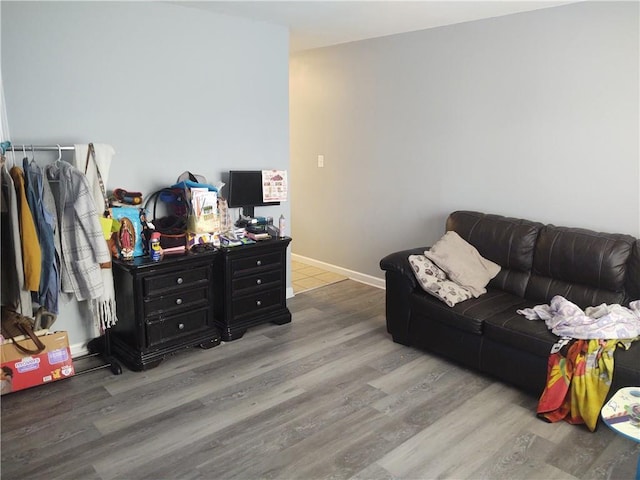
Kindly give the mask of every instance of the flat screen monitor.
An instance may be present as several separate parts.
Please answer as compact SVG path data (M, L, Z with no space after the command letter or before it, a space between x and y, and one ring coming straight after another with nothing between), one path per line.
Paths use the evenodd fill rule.
M234 208L239 207L243 209L243 215L246 217L254 217L254 207L259 206L264 206L279 205L280 202L263 202L262 175L262 171L258 170L251 171L246 170L229 171L227 187L227 200L228 206Z

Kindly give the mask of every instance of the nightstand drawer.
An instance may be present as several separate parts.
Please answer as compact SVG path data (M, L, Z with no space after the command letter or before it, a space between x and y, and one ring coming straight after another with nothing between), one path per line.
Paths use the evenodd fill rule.
M202 282L205 283L209 280L209 268L203 267L198 267L190 270L182 270L165 274L144 278L144 296L150 296L177 287L184 287Z
M171 342L185 335L202 330L206 330L208 326L209 309L207 307L198 309L168 317L164 316L148 322L146 331L147 337L147 343L149 347L167 342Z
M278 285L281 283L281 273L280 269L275 271L268 271L258 274L237 278L233 280L232 295L236 297L243 294L242 291L247 289L258 288L269 288L269 286Z
M267 254L245 258L233 259L231 262L231 269L233 277L236 277L253 269L261 269L267 267L273 267L280 268L282 261L282 255L278 253L269 253Z
M195 289L183 290L178 292L151 298L152 299L145 299L145 317L147 317L174 310L182 310L209 303L209 289L205 287Z
M244 315L260 313L276 308L281 308L282 304L282 289L278 288L241 297L233 300L233 317L237 318Z

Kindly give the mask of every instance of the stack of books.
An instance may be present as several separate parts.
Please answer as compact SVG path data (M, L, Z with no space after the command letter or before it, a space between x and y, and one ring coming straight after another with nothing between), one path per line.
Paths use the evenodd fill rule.
M253 240L257 241L270 239L271 237L268 233L264 232L262 233L258 233L247 231L246 233L245 231L245 236Z

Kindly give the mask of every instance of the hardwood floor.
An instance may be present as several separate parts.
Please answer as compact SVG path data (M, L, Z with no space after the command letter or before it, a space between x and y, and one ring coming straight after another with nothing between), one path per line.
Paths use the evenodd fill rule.
M289 301L294 321L286 326L266 325L250 329L243 338L208 350L191 349L168 358L155 369L113 376L108 368L1 397L1 479L269 479L428 479L437 478L460 479L630 479L634 476L640 445L618 436L601 423L594 434L581 426L544 423L533 415L538 399L437 357L393 343L385 330L384 291L348 280L297 295Z

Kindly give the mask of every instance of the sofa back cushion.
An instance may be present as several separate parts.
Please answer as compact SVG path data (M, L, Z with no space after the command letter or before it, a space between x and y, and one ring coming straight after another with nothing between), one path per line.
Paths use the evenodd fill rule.
M450 214L446 223L446 229L454 231L477 249L480 255L500 265L502 270L489 283L488 288L497 288L519 296L524 297L533 263L533 256L537 235L543 225L536 222L496 215L470 211L457 211Z
M583 308L604 303L624 303L627 297L625 286L629 259L636 241L630 235L601 233L584 229L545 225L540 232L534 255L533 272L526 291L526 297L537 302L547 303L556 295L560 295Z

